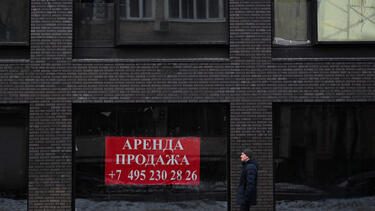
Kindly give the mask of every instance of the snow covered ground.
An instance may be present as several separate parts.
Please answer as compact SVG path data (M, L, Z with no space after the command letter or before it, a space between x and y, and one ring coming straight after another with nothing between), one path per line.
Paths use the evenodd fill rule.
M276 183L275 186L275 191L278 192L307 192L318 193L322 193L324 192L320 190L306 185L297 184L287 183Z
M370 197L355 198L347 199L330 199L314 201L304 201L300 200L294 201L277 201L276 206L276 211L334 211L375 211L375 196Z
M129 211L176 211L180 210L189 211L196 211L200 210L209 211L227 211L227 203L223 201L198 201L200 200L192 201L163 203L161 202L140 202L118 201L103 201L99 202L85 199L76 199L76 211L120 211L124 210ZM375 196L368 197L345 199L332 199L313 201L278 201L276 204L276 211L355 211L375 211ZM0 198L0 211L27 211L27 200L16 200Z
M120 211L124 210L129 211L176 211L180 210L189 211L196 211L200 210L209 211L227 211L227 202L221 201L208 201L196 200L192 201L170 202L140 202L118 201L103 201L99 202L83 199L77 199L75 206L77 211Z
M26 211L27 209L27 201L25 200L15 200L4 198L0 198L0 211Z

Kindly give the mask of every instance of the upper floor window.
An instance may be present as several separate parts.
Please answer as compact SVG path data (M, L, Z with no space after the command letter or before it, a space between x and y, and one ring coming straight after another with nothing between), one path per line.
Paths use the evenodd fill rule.
M0 3L0 45L28 45L28 37L29 31L28 33L29 9L29 1L23 0L1 0Z
M357 0L341 1L343 0L318 0L317 19L317 26L318 41L340 41L344 42L353 41L375 41L375 1Z
M274 0L274 44L281 45L295 45L306 44L310 43L310 39L308 35L308 15L309 7L308 0Z
M277 45L306 45L329 42L340 43L375 41L375 1L357 0L348 0L346 1L338 0L274 0L274 36L273 43Z
M228 25L226 21L226 13L227 9L225 0L75 0L75 39L76 47L114 47L122 45L140 45L149 44L153 45L198 44L226 44L228 35Z

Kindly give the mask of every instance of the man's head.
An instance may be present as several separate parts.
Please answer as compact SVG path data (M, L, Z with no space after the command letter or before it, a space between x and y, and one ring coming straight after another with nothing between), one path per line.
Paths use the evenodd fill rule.
M242 162L246 162L250 160L252 157L252 151L248 149L247 150L243 150L241 154L241 160Z

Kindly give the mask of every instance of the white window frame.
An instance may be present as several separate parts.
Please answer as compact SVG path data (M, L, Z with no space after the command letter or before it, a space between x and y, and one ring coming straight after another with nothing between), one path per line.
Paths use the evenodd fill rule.
M193 0L193 18L183 18L182 15L182 0L179 0L179 18L171 18L169 15L169 1L171 0L165 0L164 10L166 19L172 21L176 21L195 22L225 22L226 20L224 13L225 6L224 4L224 0L218 0L219 2L219 17L217 18L210 18L209 15L209 0L205 0L206 2L206 18L202 18L198 19L197 14L197 12L196 1L203 1L204 0L199 0Z
M144 12L144 9L143 0L138 0L139 4L139 12L140 16L138 17L131 17L130 14L130 0L124 0L125 2L126 13L126 17L122 16L119 16L120 20L154 20L155 18L155 11L156 9L155 4L155 0L151 0L151 17L144 17L143 10ZM121 10L121 2L119 3L120 7L119 7Z

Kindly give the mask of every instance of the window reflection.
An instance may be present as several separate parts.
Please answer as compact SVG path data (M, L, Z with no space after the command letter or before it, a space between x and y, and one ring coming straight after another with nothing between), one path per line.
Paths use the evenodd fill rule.
M274 44L281 45L294 45L309 44L308 29L308 11L310 8L307 0L274 0Z
M340 0L318 0L318 41L375 41L375 1L355 0L344 1Z
M27 159L28 115L27 106L8 106L0 105L0 147L1 151L0 156L0 210L27 210Z
M27 44L28 40L28 28L29 10L28 1L24 0L1 0L0 3L0 43L20 43Z
M76 0L75 7L76 44L80 47L100 46L105 47L110 47L131 44L154 44L158 45L171 44L227 44L227 27L226 14L227 9L225 0L105 0Z
M277 105L274 111L274 143L275 191L277 203L277 210L293 209L297 202L301 205L310 203L311 199L315 201L326 210L328 201L319 201L323 199L332 199L331 203L338 203L338 198L343 203L353 200L366 201L370 196L374 201L375 191L375 133L373 129L375 122L375 105L357 104L344 105L326 104L322 105L312 104L291 104L289 105Z
M113 1L109 0L106 1L102 0L89 0L74 4L75 5L77 17L76 26L76 40L83 45L87 45L91 43L94 45L109 45L113 42L114 32L114 27L113 29L114 21L114 5Z
M115 207L124 206L127 210L134 206L140 206L147 207L152 205L163 207L167 210L176 210L191 209L197 206L206 207L212 210L227 210L227 127L226 106L221 104L120 104L118 105L78 105L74 107L75 173L75 188L76 208L81 209L85 206L95 206L93 200L104 202L112 206L115 200L121 201ZM105 136L148 137L201 137L200 180L200 185L104 185L104 177Z

